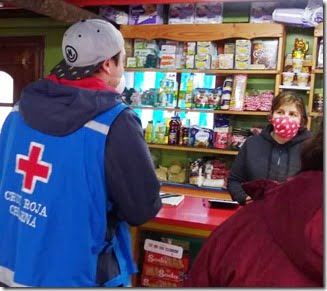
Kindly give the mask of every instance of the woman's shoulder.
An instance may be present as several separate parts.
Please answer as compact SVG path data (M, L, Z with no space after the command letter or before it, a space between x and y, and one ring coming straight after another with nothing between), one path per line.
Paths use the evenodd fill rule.
M301 130L300 130L296 136L291 140L291 144L294 145L302 143L306 141L312 137L312 133L307 129L305 128Z

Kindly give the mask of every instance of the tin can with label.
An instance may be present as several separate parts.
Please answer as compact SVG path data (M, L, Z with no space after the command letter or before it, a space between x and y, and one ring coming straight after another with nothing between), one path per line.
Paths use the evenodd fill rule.
M314 95L313 106L313 110L316 112L323 112L323 94L319 93Z

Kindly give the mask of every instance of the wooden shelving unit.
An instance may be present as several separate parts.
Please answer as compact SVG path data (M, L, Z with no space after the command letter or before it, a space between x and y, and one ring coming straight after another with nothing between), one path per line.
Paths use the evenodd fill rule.
M308 103L309 118L308 119L308 128L311 128L312 118L315 117L323 115L321 114L323 113L318 113L313 111L313 103L315 87L316 78L316 74L323 74L323 69L321 68L316 68L317 64L318 50L319 41L323 38L323 23L321 23L316 26L314 30L313 49L313 53L312 57L313 59L312 72L310 76L310 87Z
M274 92L276 96L279 92L279 87L281 84L281 77L286 38L286 33L284 25L275 23L224 23L222 24L181 24L171 25L167 24L161 25L121 25L120 29L125 39L144 39L148 40L161 39L180 41L227 41L231 39L262 39L266 38L271 39L278 39L278 47L276 65L276 70L212 70L180 69L135 68L125 68L129 72L173 72L180 74L184 72L201 73L219 75L245 74L253 76L265 76L274 80ZM133 105L132 108L146 110L159 110L183 112L204 112L210 114L223 114L251 116L267 116L268 112L238 111L213 110L205 109L190 109L172 108L150 107ZM218 155L223 155L236 156L238 152L234 151L194 147L176 146L157 144L149 144L149 149L158 149L168 151L172 151L195 152ZM212 192L203 191L203 189L192 189L180 187L167 186L163 186L162 191L203 197L205 196L217 198L217 194ZM230 199L230 196L227 192L219 193L221 199Z
M283 37L285 32L283 24L269 23L224 23L222 24L177 24L171 25L167 24L159 25L122 25L120 29L125 38L131 38L129 39L140 38L149 40L154 39L166 39L180 41L215 41L233 38L242 38L246 39L263 38L276 38Z
M163 4L176 3L176 0L123 0L119 0L121 1L113 0L65 0L65 1L80 7L90 6L115 5L119 6L122 5L126 5L145 4ZM179 0L178 3L193 3L204 2L208 2L208 0ZM258 0L223 0L223 2L255 2Z
M314 69L313 72L315 74L323 74L323 72L324 74L323 69Z
M201 188L202 187L192 187L192 188L185 186L184 188L182 184L178 185L167 185L163 184L160 188L161 192L169 193L186 195L191 196L206 198L219 199L232 200L230 195L227 191L223 191L218 189L213 188L209 190Z
M200 112L216 114L224 114L235 115L256 116L267 116L269 112L259 111L241 111L221 110L201 109L188 109L160 107L151 107L131 105L130 107L134 109L151 110L162 110L166 111L183 112Z
M310 86L306 86L304 87L292 85L291 86L281 85L278 87L281 89L300 90L310 91L308 90L310 90Z
M126 67L125 70L127 72L164 72L175 73L173 72L180 73L184 72L193 73L203 73L209 75L209 74L213 75L225 75L238 74L259 75L275 75L280 72L276 70L207 70L185 69L170 69L148 68L136 68Z
M314 117L323 116L323 113L315 112L310 112L309 115L309 117Z
M192 152L211 153L215 154L232 155L237 155L239 151L222 150L210 148L192 147L181 146L177 146L162 144L148 144L149 148L161 149L166 150L181 151L188 152Z

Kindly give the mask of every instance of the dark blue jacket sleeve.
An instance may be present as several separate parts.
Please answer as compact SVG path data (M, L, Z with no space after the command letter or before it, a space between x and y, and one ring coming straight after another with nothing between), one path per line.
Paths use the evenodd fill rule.
M245 182L246 180L246 158L247 142L245 142L242 146L238 154L233 163L230 174L227 180L227 187L228 191L232 197L233 200L238 202L241 205L245 203L247 195L245 191L243 189L241 183Z
M154 167L148 147L144 139L142 126L140 120L132 109L128 108L121 113L112 124L106 143L105 160L106 184L110 198L113 202L114 212L118 219L125 221L131 225L134 226L143 224L153 218L158 212L162 205L159 193L160 189L160 185L155 173Z

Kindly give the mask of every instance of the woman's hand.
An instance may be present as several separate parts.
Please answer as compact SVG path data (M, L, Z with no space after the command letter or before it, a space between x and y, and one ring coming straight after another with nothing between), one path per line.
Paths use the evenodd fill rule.
M246 197L246 202L244 203L249 204L253 202L253 199L249 196Z

